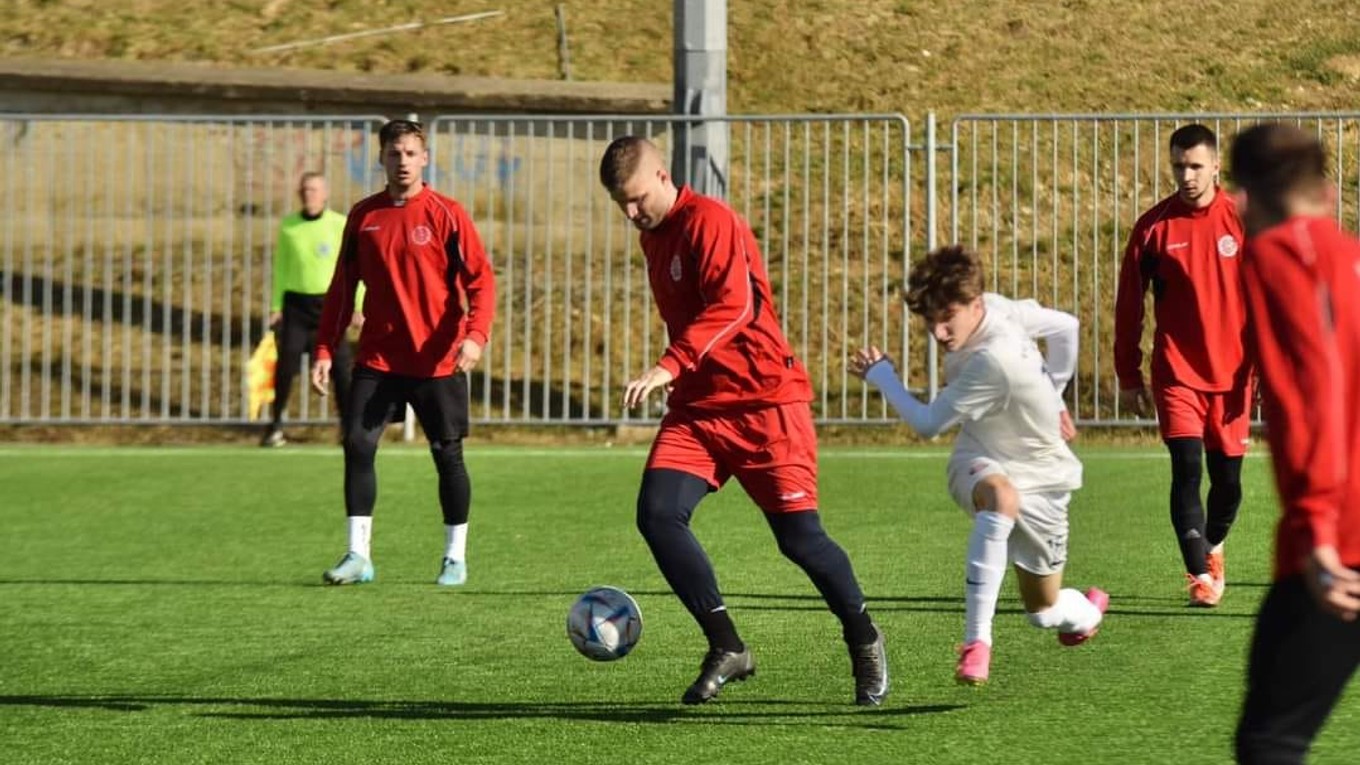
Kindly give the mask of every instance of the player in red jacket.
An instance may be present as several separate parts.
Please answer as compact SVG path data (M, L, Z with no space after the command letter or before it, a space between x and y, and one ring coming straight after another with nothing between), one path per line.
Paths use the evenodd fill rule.
M1249 439L1250 366L1243 343L1247 317L1238 272L1243 234L1233 199L1217 187L1219 164L1216 136L1206 126L1194 124L1178 128L1170 137L1171 162L1178 190L1143 214L1132 231L1121 268L1116 307L1114 356L1122 406L1147 417L1154 401L1162 437L1171 456L1170 512L1189 582L1190 606L1216 606L1225 590L1223 545L1241 504L1241 464ZM1151 286L1154 298L1155 331L1151 363L1152 393L1150 402L1142 372L1145 293ZM1201 468L1206 466L1211 484L1205 502L1201 504Z
M1236 739L1239 763L1303 763L1312 741L1360 663L1360 466L1360 252L1360 242L1340 231L1330 213L1336 204L1326 177L1327 157L1317 138L1295 127L1279 123L1268 123L1245 130L1234 140L1231 173L1243 192L1248 237L1243 266L1253 339L1262 374L1264 414L1282 512L1276 539L1275 580L1261 607L1249 656L1248 687Z
M346 413L344 494L349 526L349 550L336 566L326 571L323 580L334 585L371 581L374 575L369 548L377 484L374 459L385 426L411 405L430 444L439 479L439 497L446 528L446 547L436 584L460 586L466 579L465 548L471 491L461 444L468 431L468 390L466 373L478 363L488 338L495 305L495 278L471 218L457 202L432 190L421 179L429 158L422 127L413 121L394 120L380 130L381 159L387 178L386 189L355 204L347 218L339 259L324 304L314 356L313 384L324 396L331 373L332 355L352 317L356 284L366 285L365 315Z
M726 204L674 184L656 147L645 139L629 136L612 141L600 163L600 182L639 231L652 292L671 341L656 364L625 385L624 405L631 409L644 402L652 391L672 385L667 410L645 467L637 504L637 524L666 580L703 630L710 646L697 679L683 694L682 702L695 705L715 698L725 683L755 674L754 661L727 612L711 564L689 526L699 500L734 477L763 511L782 553L807 573L841 623L852 662L857 704L877 705L888 692L888 678L883 636L871 620L847 554L823 531L817 511L816 439L809 403L812 397L810 380L783 335L755 237L749 228Z

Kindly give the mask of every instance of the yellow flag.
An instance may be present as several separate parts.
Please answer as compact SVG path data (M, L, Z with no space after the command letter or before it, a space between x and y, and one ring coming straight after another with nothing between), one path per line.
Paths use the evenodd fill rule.
M274 334L268 331L253 352L249 360L247 370L247 387L249 395L249 404L248 417L253 420L263 418L265 407L273 402L275 393L274 388L275 368L277 361L277 351Z

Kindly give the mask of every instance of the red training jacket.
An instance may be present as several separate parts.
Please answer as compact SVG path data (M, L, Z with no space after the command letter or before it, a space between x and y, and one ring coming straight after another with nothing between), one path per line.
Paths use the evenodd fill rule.
M768 279L754 234L735 212L719 200L700 195L682 185L674 206L657 228L641 232L641 241L654 298L671 342L657 363L676 376L667 404L671 409L728 410L812 401L812 388L805 369L793 354L774 311Z
M1240 288L1239 255L1243 241L1243 230L1233 199L1220 189L1208 208L1192 209L1174 193L1141 215L1130 236L1121 268L1116 303L1114 358L1120 389L1144 388L1141 345L1144 322L1144 298L1150 284L1154 291L1155 331L1151 366L1153 385L1177 384L1208 392L1229 391L1248 383L1249 365L1245 355L1246 309Z
M1344 564L1360 569L1360 242L1342 233L1331 219L1296 217L1257 235L1248 242L1244 266L1244 285L1252 317L1252 335L1264 382L1263 407L1283 515L1277 531L1275 573L1278 578L1300 573L1305 558L1315 546L1335 545Z
M356 363L396 375L425 378L453 375L457 349L465 337L486 345L495 311L495 277L471 218L458 203L426 186L406 202L395 201L385 190L356 203L348 215L337 265L323 307L314 356L318 360L331 358L333 346L340 341L354 311L353 296L356 284L362 280L367 289Z

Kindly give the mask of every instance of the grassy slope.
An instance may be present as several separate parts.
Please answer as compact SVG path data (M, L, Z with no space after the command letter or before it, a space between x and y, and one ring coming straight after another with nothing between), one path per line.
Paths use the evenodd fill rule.
M1064 763L1226 763L1252 615L1265 589L1269 528L1274 512L1264 459L1247 461L1245 506L1229 559L1230 594L1218 611L1186 610L1163 506L1166 469L1160 452L1086 451L1087 485L1073 505L1072 584L1100 583L1113 593L1115 609L1099 639L1078 650L1064 650L1021 618L1009 583L998 619L994 683L977 693L953 686L951 650L961 625L959 557L966 526L943 491L941 452L827 452L822 464L825 522L852 555L888 641L896 688L888 706L867 712L849 706L849 670L832 621L799 573L779 557L758 515L734 486L705 502L695 526L717 564L736 617L759 657L761 674L704 709L683 709L673 701L694 670L700 648L694 629L659 577L631 523L640 449L538 454L483 446L468 452L477 489L469 587L452 593L432 587L441 536L426 450L388 447L380 458L381 491L375 540L379 582L363 589L322 589L316 581L340 550L339 457L333 449L6 450L0 464L8 558L0 583L0 629L7 655L0 681L0 749L15 763L585 762L607 757L638 762L818 762L862 761ZM603 581L635 592L648 620L638 652L618 664L593 665L572 653L561 624L573 594ZM1348 763L1359 742L1360 704L1352 697L1339 706L1312 762Z
M1283 13L1273 0L1209 0L1194 4L1196 15L1174 0L1111 3L1083 0L1007 3L973 0L933 3L918 0L729 2L730 106L733 112L864 111L942 112L1002 111L1339 109L1353 107L1352 91L1360 70L1360 7L1343 0L1303 0ZM385 72L432 71L458 74L551 78L557 73L553 2L518 0L435 6L415 0L334 1L264 0L195 4L158 0L17 0L17 10L0 17L0 37L6 55L192 60ZM656 0L580 0L566 3L575 77L582 80L667 81L670 75L670 3ZM268 56L250 56L251 48L499 7L508 13L502 18Z

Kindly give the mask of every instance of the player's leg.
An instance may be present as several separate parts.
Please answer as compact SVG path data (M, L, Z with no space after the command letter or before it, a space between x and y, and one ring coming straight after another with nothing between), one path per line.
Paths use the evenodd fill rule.
M950 467L950 492L961 506L971 511L972 526L967 543L965 565L965 621L964 638L955 675L957 682L979 686L989 680L993 621L1006 570L1009 541L1019 515L1020 497L998 462L983 458L955 460Z
M692 515L700 500L725 481L699 437L693 423L669 414L662 423L644 470L636 506L636 524L664 578L703 631L709 645L698 676L682 696L682 702L689 704L703 703L715 698L727 682L745 679L755 673L754 658L741 639L723 601L712 564L690 527Z
M1057 629L1060 644L1072 646L1084 643L1097 633L1110 598L1102 589L1090 587L1085 594L1062 586L1068 543L1068 505L1070 492L1026 493L1020 497L1020 513L1010 539L1009 554L1016 570L1018 589L1028 618L1032 625L1042 629Z
M1206 500L1206 516L1205 539L1208 548L1207 567L1215 588L1221 598L1226 582L1223 544L1237 516L1242 497L1241 472L1243 459L1249 440L1251 387L1245 384L1242 389L1214 395L1210 398L1208 425L1205 436L1205 460L1210 486Z
M375 461L378 445L392 412L405 402L401 379L361 367L355 370L353 386L346 404L348 428L343 438L344 460L344 494L349 534L349 549L338 564L323 575L325 581L332 584L347 584L371 581L374 576L370 550L373 511L377 495Z
M1154 385L1154 397L1158 411L1159 427L1170 457L1172 478L1169 497L1170 516L1189 582L1190 606L1215 606L1219 598L1208 571L1207 556L1208 547L1205 541L1205 518L1201 495L1203 467L1203 439L1208 423L1208 402L1205 395L1181 385Z
M809 406L803 403L769 407L733 416L714 432L714 449L749 495L763 511L781 552L808 575L834 615L840 620L855 682L855 700L860 705L879 705L890 690L884 638L872 620L848 555L824 530L818 511L816 434Z
M463 454L463 442L469 431L469 396L467 376L462 373L450 376L418 381L413 386L409 401L427 437L438 478L438 495L446 532L446 545L435 584L454 586L465 584L467 574L466 550L472 490Z
M290 304L291 294L286 299L281 320L275 336L278 348L275 370L274 395L271 411L271 420L261 441L261 446L281 446L287 443L282 431L282 421L291 393L293 383L300 371L302 354L307 350L309 329L301 315Z
M1360 662L1360 621L1344 622L1319 609L1299 576L1274 583L1261 606L1249 655L1246 695L1236 734L1236 759L1245 765L1284 765L1304 762L1310 746Z

